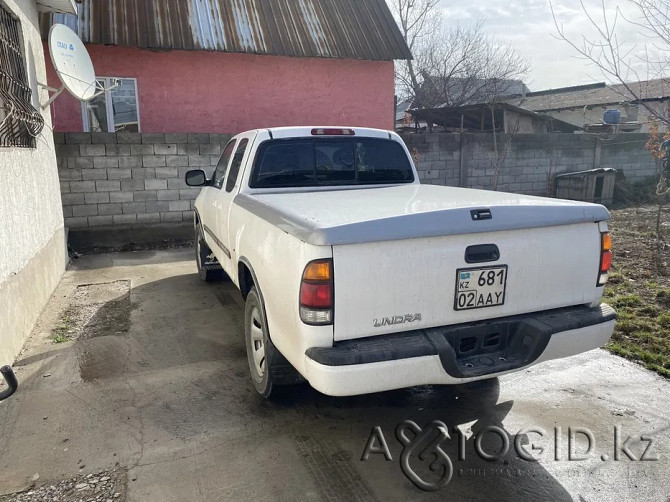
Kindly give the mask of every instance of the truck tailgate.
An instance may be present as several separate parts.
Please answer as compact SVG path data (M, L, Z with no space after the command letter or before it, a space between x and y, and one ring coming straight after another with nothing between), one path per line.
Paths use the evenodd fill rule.
M333 245L335 297L334 339L344 340L423 328L463 323L596 302L602 291L596 285L599 266L601 242L597 222L588 222L526 229L339 245ZM490 244L497 246L499 257L483 263L466 263L466 248ZM464 280L474 281L469 287L481 294L469 295Z

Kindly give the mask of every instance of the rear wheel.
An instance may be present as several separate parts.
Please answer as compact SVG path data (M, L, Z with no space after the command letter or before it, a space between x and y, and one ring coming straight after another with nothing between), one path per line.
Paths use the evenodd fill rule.
M276 393L276 386L298 383L304 380L298 373L275 347L270 338L262 302L255 286L253 285L246 298L245 313L245 336L249 368L253 384L258 393L267 398L274 392Z
M203 281L210 282L220 281L227 277L221 266L204 239L202 228L199 221L195 227L195 246L196 262L199 276Z

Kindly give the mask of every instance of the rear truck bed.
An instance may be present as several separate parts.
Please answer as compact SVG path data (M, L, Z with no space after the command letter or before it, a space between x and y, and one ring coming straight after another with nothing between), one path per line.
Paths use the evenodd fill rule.
M603 290L601 263L609 213L600 205L483 191L421 185L312 193L284 193L238 197L235 202L309 245L332 248L333 293L332 314L333 341L326 346L311 346L303 338L304 360L295 365L314 387L327 395L348 395L375 392L423 384L451 384L495 377L548 360L572 355L603 346L614 331L615 313L608 305L599 305Z

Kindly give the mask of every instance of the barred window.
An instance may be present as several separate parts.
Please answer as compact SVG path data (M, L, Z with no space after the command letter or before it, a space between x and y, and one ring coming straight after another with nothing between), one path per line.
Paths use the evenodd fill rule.
M23 147L34 148L36 144L35 138L40 134L44 125L44 121L41 113L33 107L31 97L32 93L27 76L26 65L21 42L21 28L19 23L4 6L0 3L0 147Z

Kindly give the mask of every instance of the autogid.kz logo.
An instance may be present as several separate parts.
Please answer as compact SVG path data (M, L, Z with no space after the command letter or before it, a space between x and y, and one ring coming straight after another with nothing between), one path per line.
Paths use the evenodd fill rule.
M520 459L532 463L544 459L548 452L553 452L552 461L583 461L598 457L596 451L596 437L589 429L582 427L568 427L566 435L561 427L555 427L552 434L540 427L528 427L511 436L499 426L488 426L481 429L475 434L465 432L460 426L453 428L456 452L453 457L455 462L464 462L470 453L466 453L466 445L471 444L476 458L490 462L504 459L511 452ZM395 437L402 447L400 458L400 467L405 476L416 486L425 491L436 491L450 483L455 473L454 464L445 449L452 440L447 425L440 421L433 421L423 428L411 420L405 420L395 428ZM626 460L633 462L642 461L655 461L659 459L653 438L644 435L624 437L621 426L615 426L612 444L599 457L602 462ZM382 455L387 462L393 460L387 441L381 426L374 426L368 438L361 459L365 463L373 455ZM458 469L458 475L467 476L472 469ZM492 448L486 439L495 441L498 446Z

